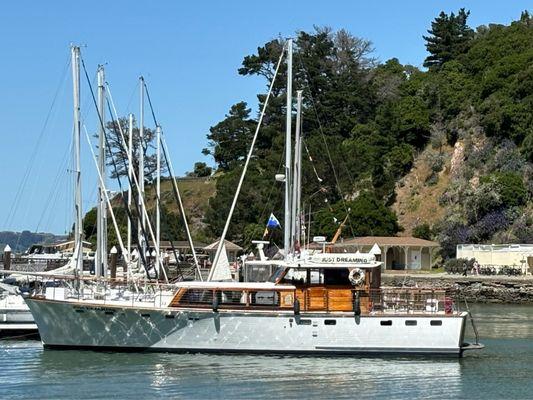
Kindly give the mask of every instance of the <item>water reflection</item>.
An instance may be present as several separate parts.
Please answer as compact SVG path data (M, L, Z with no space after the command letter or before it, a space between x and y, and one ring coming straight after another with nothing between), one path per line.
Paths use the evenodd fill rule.
M65 351L42 351L40 355L39 368L32 371L34 381L48 381L53 389L55 383L78 385L85 393L96 394L103 379L108 393L118 393L122 396L138 395L140 390L147 395L161 394L188 397L211 397L225 398L229 396L241 398L282 397L295 398L315 394L320 396L351 397L356 393L359 399L386 395L390 398L403 398L407 392L411 397L440 398L446 395L459 394L461 389L461 363L455 359L363 358L346 357L334 358L205 355L201 354L120 354ZM62 395L49 389L46 396L57 397ZM113 375L113 380L105 378Z

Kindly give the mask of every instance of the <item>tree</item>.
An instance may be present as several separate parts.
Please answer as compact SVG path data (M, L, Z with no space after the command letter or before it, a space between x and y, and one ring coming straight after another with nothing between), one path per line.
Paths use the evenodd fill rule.
M212 167L206 166L208 165L204 162L196 162L194 165L194 169L192 172L188 172L187 175L191 177L210 177L213 171Z
M122 131L126 145L129 143L129 122L127 117L122 117L117 120L106 122L107 138L109 144L106 148L107 165L110 167L110 177L114 179L128 176L128 157L127 150L124 148L121 136ZM152 129L144 127L143 134L144 137L141 143L140 136L140 131L134 119L133 124L133 169L137 177L139 168L138 157L139 150L141 147L144 155L144 171L145 181L153 181L156 170L156 161L155 146L156 132ZM162 174L168 170L162 161Z
M209 141L208 148L204 148L202 152L205 155L212 155L219 168L226 171L236 166L243 164L254 132L255 125L255 121L250 119L251 108L247 108L247 103L240 102L232 106L225 119L214 126L210 128L210 132L207 136Z
M385 236L394 235L401 229L398 223L396 215L370 192L362 192L355 200L346 202L339 202L331 206L331 208L324 208L317 212L314 218L314 224L312 230L318 234L327 236L330 240L337 230L341 222L345 218L347 213L349 213L349 221L345 230L345 234L359 236Z
M471 40L474 36L474 32L467 24L467 20L470 12L461 7L456 16L453 12L449 15L443 12L432 22L431 29L427 32L432 36L422 36L426 42L426 48L430 55L424 60L424 66L430 69L438 69L446 62L455 59L458 55L463 54L467 51Z

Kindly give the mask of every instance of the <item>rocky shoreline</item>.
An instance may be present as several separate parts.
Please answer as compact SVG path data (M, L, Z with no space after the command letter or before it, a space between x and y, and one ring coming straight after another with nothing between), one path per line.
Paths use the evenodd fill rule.
M525 277L509 277L469 276L465 277L454 275L438 274L382 274L382 286L407 287L419 287L439 289L444 289L454 293L457 298L466 300L471 303L497 303L520 304L533 304L533 279L531 276Z

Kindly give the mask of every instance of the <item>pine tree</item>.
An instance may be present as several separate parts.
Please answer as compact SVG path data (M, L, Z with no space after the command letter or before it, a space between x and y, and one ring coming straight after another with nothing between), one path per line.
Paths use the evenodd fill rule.
M459 55L465 53L468 49L470 41L474 35L474 31L467 25L467 21L470 11L466 11L462 7L456 15L453 12L449 15L443 12L432 22L432 28L427 32L432 36L422 36L426 41L426 48L430 55L425 59L424 66L430 69L438 69L446 62L456 58Z

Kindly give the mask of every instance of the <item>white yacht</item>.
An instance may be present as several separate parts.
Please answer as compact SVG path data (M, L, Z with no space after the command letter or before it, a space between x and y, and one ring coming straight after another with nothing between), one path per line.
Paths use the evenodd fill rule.
M465 344L464 336L468 313L457 308L457 304L442 290L379 288L381 265L369 254L341 254L327 253L314 255L306 261L278 267L270 282L182 282L172 285L148 285L139 293L130 292L127 296L118 296L116 291L101 289L89 293L78 290L80 281L72 281L69 287L45 287L25 300L35 317L44 346L50 348L75 348L123 351L234 352L281 354L358 354L365 353L462 355L465 350L482 348L481 344Z

